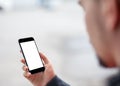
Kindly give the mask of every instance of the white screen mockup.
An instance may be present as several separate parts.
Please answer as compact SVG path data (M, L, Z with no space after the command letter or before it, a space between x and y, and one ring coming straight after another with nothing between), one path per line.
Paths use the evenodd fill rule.
M29 70L32 70L43 67L42 60L41 62L40 56L38 52L37 48L34 41L30 41L21 43L20 42L24 55L27 62L27 64L29 68Z

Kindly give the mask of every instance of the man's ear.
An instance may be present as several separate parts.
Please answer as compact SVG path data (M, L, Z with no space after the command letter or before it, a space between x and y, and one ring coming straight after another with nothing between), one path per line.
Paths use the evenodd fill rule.
M105 2L103 8L103 14L106 27L107 30L112 31L110 30L115 30L119 22L119 12L117 0L105 0Z

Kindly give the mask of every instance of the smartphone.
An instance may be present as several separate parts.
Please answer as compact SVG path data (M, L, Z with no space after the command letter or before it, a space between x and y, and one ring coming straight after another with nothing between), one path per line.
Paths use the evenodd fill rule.
M28 67L29 72L32 74L38 73L39 72L43 72L45 69L44 65L39 53L38 48L35 41L33 37L29 37L27 38L23 38L18 40L21 50L21 51L26 62L26 64Z

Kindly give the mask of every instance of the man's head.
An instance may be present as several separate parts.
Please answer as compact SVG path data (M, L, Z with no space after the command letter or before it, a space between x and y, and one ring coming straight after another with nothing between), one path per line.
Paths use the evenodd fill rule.
M86 18L87 28L90 38L91 42L100 58L107 66L111 67L120 66L120 0L80 0L80 3L84 9L86 13Z

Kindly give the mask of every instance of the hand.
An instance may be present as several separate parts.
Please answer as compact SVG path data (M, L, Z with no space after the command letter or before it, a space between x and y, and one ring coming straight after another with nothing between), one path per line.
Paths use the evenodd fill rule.
M31 74L28 70L28 68L25 64L25 60L23 59L21 59L21 61L24 65L22 69L24 70L24 77L28 79L33 85L34 86L46 86L49 81L54 77L55 77L55 74L51 64L47 58L42 54L40 52L40 55L42 59L44 62L45 67L45 71L43 72L38 73L34 74Z

